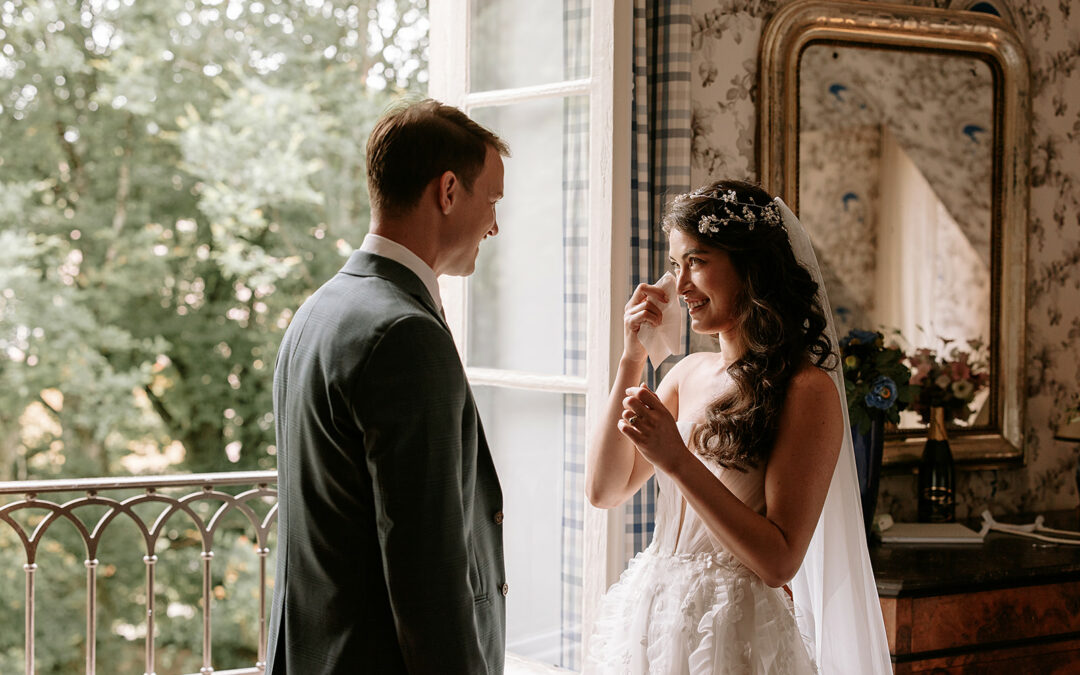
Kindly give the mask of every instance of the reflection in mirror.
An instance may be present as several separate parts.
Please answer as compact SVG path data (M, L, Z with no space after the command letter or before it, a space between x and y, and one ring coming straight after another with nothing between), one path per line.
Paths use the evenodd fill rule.
M972 56L878 49L848 45L814 44L803 50L799 65L799 215L816 244L841 335L852 328L881 330L887 335L898 330L906 347L941 350L944 339L963 346L969 341L989 342L991 334L991 264L994 78L987 63ZM989 390L984 389L973 403L967 426L980 427L990 424ZM902 412L900 429L923 429L917 414Z
M805 222L831 277L826 280L844 327L875 328L883 324L902 331L910 348L925 345L942 351L941 337L961 346L966 338L983 337L990 371L987 399L974 401L977 411L949 441L958 466L1007 467L1024 461L1024 399L1025 289L1030 158L1030 73L1022 39L998 17L985 13L847 0L793 0L779 8L764 29L760 54L758 163L762 184L785 200ZM925 427L910 424L886 436L883 465L904 468L917 462L926 439Z

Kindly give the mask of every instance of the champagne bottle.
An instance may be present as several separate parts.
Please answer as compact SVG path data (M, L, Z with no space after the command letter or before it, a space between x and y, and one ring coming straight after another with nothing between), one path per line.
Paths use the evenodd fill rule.
M931 417L928 437L919 466L918 479L918 521L923 522L953 522L955 518L955 468L945 429L944 408L934 406L931 410Z

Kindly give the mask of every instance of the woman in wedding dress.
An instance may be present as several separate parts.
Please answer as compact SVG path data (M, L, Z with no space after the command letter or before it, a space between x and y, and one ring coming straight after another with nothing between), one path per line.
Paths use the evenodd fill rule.
M719 352L690 354L673 367L654 392L640 385L647 354L637 333L644 324L659 325L663 303L677 301L657 286L641 284L627 303L624 316L624 348L603 423L594 431L585 480L590 503L605 509L622 505L655 473L658 489L654 538L605 595L589 638L587 672L624 674L855 673L862 675L891 672L881 615L867 557L834 333L816 259L796 216L756 185L735 181L721 181L673 199L663 219L677 292L688 306L692 331L717 336Z

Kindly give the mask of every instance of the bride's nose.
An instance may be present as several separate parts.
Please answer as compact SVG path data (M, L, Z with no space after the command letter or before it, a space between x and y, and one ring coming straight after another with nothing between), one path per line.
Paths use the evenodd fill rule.
M675 273L676 279L676 291L681 294L691 286L687 266L680 266Z

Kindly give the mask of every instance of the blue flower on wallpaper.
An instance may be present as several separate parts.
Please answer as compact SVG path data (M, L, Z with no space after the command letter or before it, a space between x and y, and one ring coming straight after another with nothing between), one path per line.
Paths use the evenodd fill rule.
M850 210L850 202L855 201L856 203L860 199L858 195L854 192L846 192L842 197L842 201L845 212Z
M977 134L986 132L985 128L976 124L968 124L963 127L962 133L970 138L972 142L976 143L980 142Z

